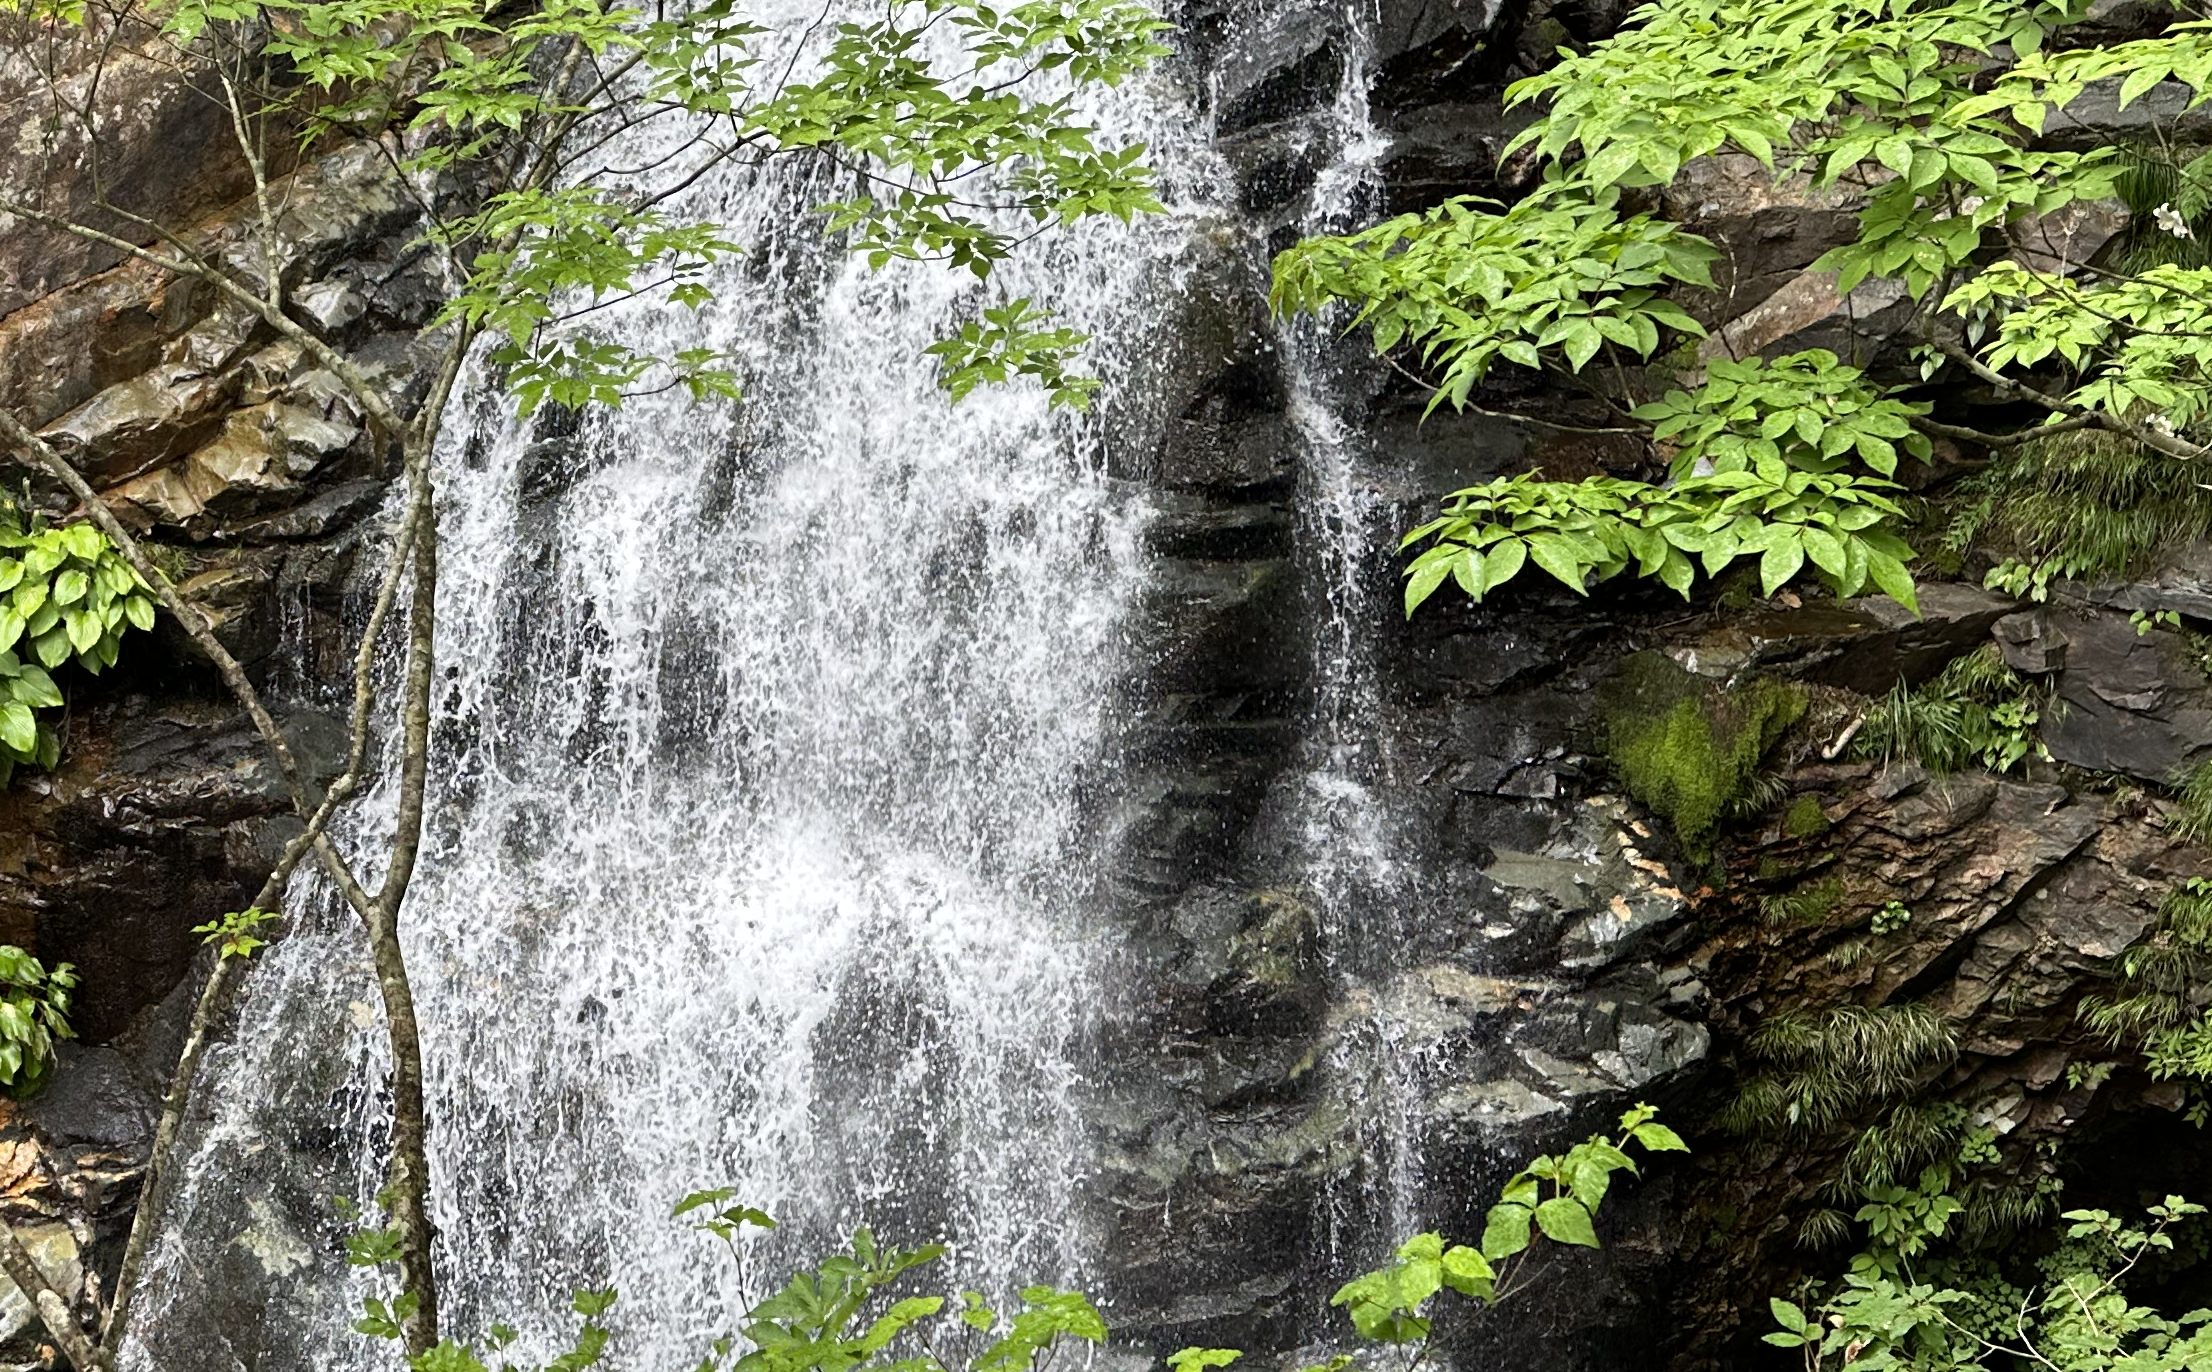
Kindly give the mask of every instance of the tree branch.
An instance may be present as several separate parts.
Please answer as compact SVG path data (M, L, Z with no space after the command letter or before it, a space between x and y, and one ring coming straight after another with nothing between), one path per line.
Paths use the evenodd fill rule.
M2179 438L2166 436L2125 420L2106 411L2094 410L2044 392L2002 374L1987 366L1965 348L1945 338L1930 337L1933 346L1981 380L2021 399L2030 401L2056 413L2086 420L2084 427L2094 426L2124 435L2158 452L2185 461L2195 460L2203 455L2204 450Z

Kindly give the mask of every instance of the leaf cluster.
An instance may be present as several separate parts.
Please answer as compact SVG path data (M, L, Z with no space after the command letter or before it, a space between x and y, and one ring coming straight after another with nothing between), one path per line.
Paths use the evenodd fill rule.
M2162 82L2178 82L2201 102L2212 54L2204 24L2178 23L2157 38L2102 47L2066 43L2088 8L2077 0L1666 0L1637 10L1618 33L1511 87L1508 102L1542 107L1511 147L1533 150L1545 175L1537 193L1505 210L1465 201L1293 248L1276 259L1276 308L1304 311L1347 300L1381 351L1407 350L1434 381L1436 403L1464 404L1495 358L1577 374L1602 353L1621 363L1652 358L1664 328L1693 337L1703 330L1668 304L1669 292L1700 283L1710 246L1646 212L1629 213L1622 194L1671 185L1690 161L1725 153L1751 157L1781 183L1813 192L1842 188L1863 200L1856 236L1819 259L1846 293L1873 276L1897 280L1919 309L1964 315L1980 368L2017 399L2044 395L2007 375L2059 362L2074 376L2048 407L2056 419L2173 438L2198 421L2212 388L2212 284L2197 261L2079 279L1994 256L2010 236L2075 201L2105 198L2137 174L2145 158L2116 146L2069 153L2040 146L2047 118L2101 81L2117 82L2122 108ZM1688 475L1731 467L1752 472L1763 455L1795 468L1854 456L1878 476L1893 475L1900 454L1926 458L1925 409L1885 394L1833 359L1810 353L1766 364L1714 362L1703 394L1686 388L1637 406L1625 367L1608 402L1653 425L1656 440L1677 444L1674 492ZM1580 498L1561 492L1504 513L1565 540L1550 559L1571 586L1629 565L1592 528L1652 523L1639 511L1671 500L1599 488ZM1496 567L1456 553L1417 556L1421 599L1447 576L1474 595L1502 582L1525 550L1503 552ZM1839 587L1867 584L1828 540L1780 536L1762 571L1767 590L1793 556ZM1686 593L1685 562L1658 552L1632 565ZM2149 211L2185 228L2187 212L2163 203ZM1896 510L1872 506L1876 523L1895 522ZM1837 493L1814 489L1810 504L1831 504Z
M48 970L32 955L15 945L0 945L0 1085L16 1096L29 1095L45 1083L52 1070L55 1040L75 1037L66 1017L77 980L72 964L61 963Z
M203 944L218 946L218 959L249 958L260 948L266 946L267 940L258 936L261 929L283 917L277 912L251 907L243 911L227 912L216 920L192 927L192 932L201 935Z
M1030 0L1003 9L974 0L906 0L862 21L827 26L801 81L788 65L764 83L753 42L764 32L728 0L710 0L676 14L587 0L514 7L476 0L182 0L162 15L168 37L185 50L247 51L269 67L253 117L299 125L306 141L404 128L408 176L467 173L491 188L477 212L436 222L429 233L460 281L437 323L490 331L518 406L612 404L634 394L683 387L697 400L738 394L729 360L701 350L642 350L592 329L591 311L612 300L655 294L688 311L713 304L712 263L745 251L716 224L672 209L674 195L717 163L812 157L853 192L821 206L829 228L877 267L896 257L947 262L981 278L1039 229L1103 214L1124 220L1160 209L1142 144L1104 141L1075 115L1075 87L1117 84L1168 53L1158 38L1167 25L1139 0ZM1087 395L1072 369L1082 335L1046 324L1025 302L1018 319L966 339L969 354L1007 350L947 371L963 390L985 373L1038 377L1066 404ZM615 172L582 161L608 141L595 136L571 157L565 139L621 108L625 124L666 118L690 121L691 140L656 166ZM582 57L590 80L547 79Z
M37 712L62 707L65 699L49 672L72 660L94 675L117 662L122 636L131 629L151 629L155 604L147 588L104 535L90 523L55 526L23 522L12 508L0 513L0 785L18 765L54 766L59 756L59 733Z
M1904 1004L1878 1007L1840 1006L1821 1011L1784 1013L1765 1020L1747 1038L1746 1051L1760 1069L1745 1080L1721 1117L1725 1127L1745 1133L1817 1134L1861 1110L1906 1095L1924 1073L1954 1058L1959 1044L1954 1030L1936 1011L1922 1005Z
M1769 1302L1775 1326L1764 1342L1800 1353L1809 1372L1846 1368L1880 1372L2005 1372L2031 1366L2049 1372L2193 1372L2212 1361L2212 1310L2198 1309L2171 1316L2129 1298L2130 1283L2142 1283L2146 1261L2174 1251L2174 1228L2204 1215L2204 1207L2170 1196L2149 1208L2146 1223L2130 1224L2101 1209L2067 1211L2058 1251L2071 1257L2062 1275L2033 1290L1994 1282L2008 1297L2006 1309L1989 1309L1981 1290L1993 1284L1986 1268L1934 1262L1918 1273L1904 1265L1856 1264L1812 1311L1789 1299Z
M1657 1122L1654 1108L1640 1104L1622 1115L1615 1135L1595 1135L1560 1155L1537 1157L1505 1184L1499 1202L1489 1210L1480 1245L1450 1244L1437 1233L1419 1234L1398 1249L1391 1264L1348 1281L1332 1296L1331 1304L1344 1310L1363 1339L1386 1344L1418 1344L1428 1340L1434 1323L1427 1304L1443 1289L1486 1305L1502 1300L1528 1283L1526 1259L1538 1237L1569 1246L1600 1247L1593 1222L1617 1173L1637 1174L1638 1166L1627 1150L1633 1145L1649 1152L1688 1151L1677 1133Z

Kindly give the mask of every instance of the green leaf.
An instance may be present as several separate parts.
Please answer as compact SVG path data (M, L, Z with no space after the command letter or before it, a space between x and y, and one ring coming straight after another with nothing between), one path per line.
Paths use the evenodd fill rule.
M1580 553L1573 544L1556 534L1539 531L1528 538L1529 554L1540 567L1577 594L1586 594L1586 567Z
M1494 1264L1526 1249L1531 1241L1532 1212L1529 1207L1511 1202L1504 1202L1492 1207L1487 1216L1481 1248L1483 1255Z
M1536 1224L1547 1237L1557 1242L1577 1246L1595 1248L1600 1247L1589 1211L1572 1197L1555 1197L1540 1204L1535 1211Z
M1243 1357L1241 1350L1190 1346L1168 1355L1165 1363L1175 1372L1205 1372L1210 1369L1226 1367Z
M1404 614L1409 618L1430 596L1450 573L1452 568L1451 559L1438 558L1416 566L1407 577L1404 592Z
M1867 552L1867 575L1875 587L1903 605L1917 617L1919 613L1914 585L1903 563L1893 556L1877 549L1869 548Z
M1794 530L1789 530L1782 526L1769 526L1776 529L1776 534L1761 556L1760 567L1763 594L1769 597L1796 575L1805 560L1805 551Z
M35 756L38 740L38 731L35 717L31 709L19 701L11 699L0 703L0 743L25 760Z
M1636 1126L1631 1132L1632 1137L1647 1150L1655 1152L1689 1152L1688 1147L1676 1132L1664 1125L1652 1121Z

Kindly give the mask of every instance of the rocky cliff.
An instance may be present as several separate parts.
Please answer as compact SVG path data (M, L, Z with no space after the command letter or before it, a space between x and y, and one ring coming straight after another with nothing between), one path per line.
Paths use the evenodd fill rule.
M1423 398L1347 344L1319 360L1354 425L1345 489L1373 544L1346 567L1315 471L1298 463L1301 379L1265 306L1265 260L1313 217L1317 184L1341 152L1343 93L1363 91L1376 144L1373 212L1517 190L1503 86L1620 21L1612 5L1384 3L1377 14L1196 4L1183 17L1186 67L1205 79L1234 211L1199 245L1148 403L1164 407L1163 442L1119 459L1157 508L1146 674L1124 685L1138 724L1111 833L1129 926L1095 1072L1102 1166L1091 1190L1117 1322L1148 1339L1281 1349L1321 1338L1327 1284L1413 1224L1468 1231L1503 1171L1640 1097L1664 1105L1698 1151L1635 1188L1585 1281L1465 1338L1534 1369L1747 1365L1741 1314L1819 1252L1799 1243L1864 1128L1901 1102L1953 1107L1989 1128L2027 1181L2091 1141L2150 1143L2179 1131L2180 1092L2106 1061L2075 1012L2205 855L2177 836L2165 783L2212 748L2212 685L2178 630L2138 633L2135 611L2212 620L2212 563L2190 554L2125 583L2061 587L2037 605L1931 575L1918 620L1890 606L1724 592L1695 604L1614 588L1585 601L1531 586L1481 608L1440 604L1399 622L1388 533L1448 488L1535 465L1559 477L1635 467L1651 455L1564 396L1502 378L1474 413L1417 420ZM230 647L272 686L305 757L329 759L337 726L317 708L338 672L354 562L388 480L338 392L291 348L159 270L15 225L0 223L0 399L55 437L216 618ZM13 1108L0 1139L0 1201L92 1310L104 1301L202 922L246 901L290 828L275 781L248 732L181 640L162 638L105 679L73 681L64 764L0 793L0 936L83 969L83 1036L48 1095ZM1728 245L1730 269L1702 308L1721 346L1741 353L1821 346L1878 363L1901 314L1877 285L1843 296L1808 264L1845 233L1849 205L1773 187L1726 161L1693 167L1664 207ZM283 250L294 298L368 367L408 373L435 293L407 203L372 149L352 147L288 172ZM1717 840L1692 845L1622 789L1617 695L1637 675L1726 728L1756 682L1786 682L1796 705ZM1777 1070L1756 1031L1781 1015L1929 1006L1954 1025L1958 1045L1819 1128L1723 1127L1749 1086ZM1892 688L1926 682L1987 644L2044 693L2048 753L2005 776L1852 758L1848 739ZM243 179L199 107L122 66L144 134L138 163L111 170L213 252L236 251ZM2020 250L2085 261L2126 226L2115 212L2043 226ZM84 170L65 143L7 178L47 204L75 204ZM26 127L35 97L25 73L0 65L0 110ZM1938 491L1973 457L1943 451L1914 480Z

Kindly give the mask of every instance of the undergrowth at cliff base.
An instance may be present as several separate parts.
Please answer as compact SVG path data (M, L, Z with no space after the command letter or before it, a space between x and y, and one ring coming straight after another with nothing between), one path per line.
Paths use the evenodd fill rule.
M888 1247L863 1228L845 1250L792 1274L779 1289L747 1306L737 1332L712 1339L694 1372L1043 1372L1060 1350L1104 1343L1110 1330L1100 1312L1083 1293L1040 1284L1022 1288L1012 1309L998 1310L975 1289L944 1295L911 1291L948 1253L939 1243L906 1250ZM1469 1317L1519 1293L1539 1293L1569 1278L1553 1263L1533 1260L1548 1248L1599 1248L1596 1220L1617 1179L1641 1174L1635 1154L1687 1152L1686 1144L1641 1103L1620 1116L1617 1129L1530 1161L1505 1184L1477 1242L1455 1243L1432 1231L1405 1240L1385 1266L1345 1281L1330 1299L1368 1348L1335 1356L1302 1372L1342 1372L1385 1367L1375 1356L1390 1351L1392 1366L1415 1368L1429 1355L1439 1299L1450 1293ZM778 1228L769 1214L719 1188L691 1193L674 1206L673 1216L714 1239L734 1261L748 1236ZM618 1294L609 1289L578 1291L570 1306L581 1322L564 1350L543 1364L501 1360L501 1372L581 1372L602 1362L615 1335L605 1319ZM487 1360L516 1347L522 1335L503 1322L472 1343L448 1338L404 1360L409 1372L489 1372ZM347 1239L348 1262L361 1269L379 1270L398 1262L399 1234L389 1227L363 1227ZM405 1292L390 1298L366 1297L356 1331L396 1344L412 1308ZM1241 1360L1241 1349L1185 1347L1164 1359L1171 1372L1207 1372ZM340 1210L357 1221L359 1209L347 1203Z

